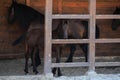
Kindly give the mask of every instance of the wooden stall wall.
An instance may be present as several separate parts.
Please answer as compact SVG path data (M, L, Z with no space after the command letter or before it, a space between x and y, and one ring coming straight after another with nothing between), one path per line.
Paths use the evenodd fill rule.
M24 45L22 44L21 44L17 46L12 46L12 42L22 33L17 26L18 25L12 25L12 26L7 23L7 14L8 8L10 5L12 1L13 0L0 0L0 59L9 58L15 58L22 57L23 56L24 48L23 49ZM25 1L23 0L16 0L21 3L25 3Z
M18 25L14 25L12 26L7 24L7 10L9 5L11 4L12 0L0 0L0 33L0 47L1 45L0 52L0 59L3 58L16 58L24 56L24 41L23 43L16 46L12 46L11 44L17 37L23 33L24 32L21 32L17 26ZM62 0L63 1L62 3L62 7L60 7L61 3L59 3L60 0L52 0L54 1L53 6L53 13L56 14L88 14L88 0ZM117 29L119 30L113 31L111 29L111 21L113 20L97 20L97 24L100 29L100 38L120 38L120 28ZM120 0L97 0L97 14L112 14L115 9L116 6L119 6L120 8ZM96 55L114 55L112 56L120 55L120 43L116 44L96 44ZM30 6L42 13L44 14L45 8L45 0L30 0ZM83 55L83 53L79 47L76 52L76 55ZM26 1L24 0L16 0L19 2L25 4ZM64 54L67 55L67 54L68 53ZM69 51L64 51L67 52Z

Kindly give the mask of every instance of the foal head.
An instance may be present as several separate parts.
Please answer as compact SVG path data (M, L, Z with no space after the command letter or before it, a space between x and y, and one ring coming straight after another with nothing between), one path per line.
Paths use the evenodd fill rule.
M112 24L112 30L116 30L120 25L120 19L113 19ZM117 7L113 14L117 14L120 15L120 7Z

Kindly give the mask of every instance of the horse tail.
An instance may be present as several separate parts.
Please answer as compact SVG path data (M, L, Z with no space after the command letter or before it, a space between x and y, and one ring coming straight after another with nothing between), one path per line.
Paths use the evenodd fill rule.
M25 39L27 33L23 34L18 38L14 41L13 41L12 45L15 46L20 43Z

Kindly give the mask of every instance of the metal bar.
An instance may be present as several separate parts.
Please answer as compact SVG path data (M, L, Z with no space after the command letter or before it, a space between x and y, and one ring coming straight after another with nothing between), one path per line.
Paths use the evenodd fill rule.
M95 69L95 30L96 18L95 20L96 12L96 0L89 0L89 6L90 18L89 31L90 29L90 34L89 38L90 36L89 50L89 71L93 71L94 73Z
M51 64L51 46L52 48L51 44L51 41L52 37L51 39L52 32L51 34L52 30L51 31L52 27L52 16L51 18L52 14L52 0L46 0L46 4L45 15L45 46L44 53L45 51L44 56L44 73L46 74L51 73L51 66L50 68Z
M73 44L84 43L89 43L89 39L52 39L52 43L55 44L68 44L73 43L71 44L75 43Z
M120 66L120 62L96 62L95 65L97 67L110 66Z
M52 63L51 67L78 67L79 66L84 67L89 66L89 63L87 62L75 62L73 63Z
M68 15L64 14L60 15L61 14L56 14L51 16L53 17L51 18L56 19L89 19L90 17L90 15L86 14L82 15L72 14L66 14Z
M120 19L120 15L96 15L96 19Z

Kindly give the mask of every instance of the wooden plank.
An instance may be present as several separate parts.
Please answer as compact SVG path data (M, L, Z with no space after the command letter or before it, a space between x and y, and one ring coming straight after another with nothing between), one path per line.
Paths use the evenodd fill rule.
M52 18L55 19L89 19L90 18L89 14L80 14L82 15L76 14L65 14L59 15L61 14L55 14L57 15L53 15ZM96 15L96 19L120 19L120 15Z
M97 39L96 38L95 43L120 43L120 38L117 39L117 38L113 39Z
M96 15L96 19L120 19L120 15Z
M56 14L58 15L53 15L52 18L55 19L89 19L91 17L87 14L82 15L72 14L61 14L63 15Z
M97 67L110 66L120 66L120 62L96 62L95 65Z
M71 44L76 44L79 43L77 44L82 43L90 43L90 40L88 39L52 39L52 43L55 44L68 44L73 43ZM118 38L119 39L115 38L117 39L97 39L93 41L96 43L120 43L120 39Z
M87 62L73 62L71 63L52 63L51 67L84 67L89 66L89 63Z
M90 37L89 50L89 71L95 71L95 40L94 42L95 38L95 33L96 19L95 20L96 12L96 0L90 0L89 3L89 9L90 19L89 26L90 34L89 39Z
M84 67L89 66L89 63L87 62L73 62L75 63L71 62L73 63L52 63L51 67ZM115 66L120 66L120 62L95 62L95 67L102 67Z
M51 64L51 48L52 50L51 45L52 45L51 42L52 36L51 38L52 33L51 35L52 29L51 31L52 27L52 16L51 18L52 14L52 0L46 0L46 6L45 19L45 43L44 56L44 73L46 74L50 73L51 75L51 66L50 68Z
M52 39L52 43L55 44L68 44L72 43L72 44L85 43L89 43L90 42L89 39Z

